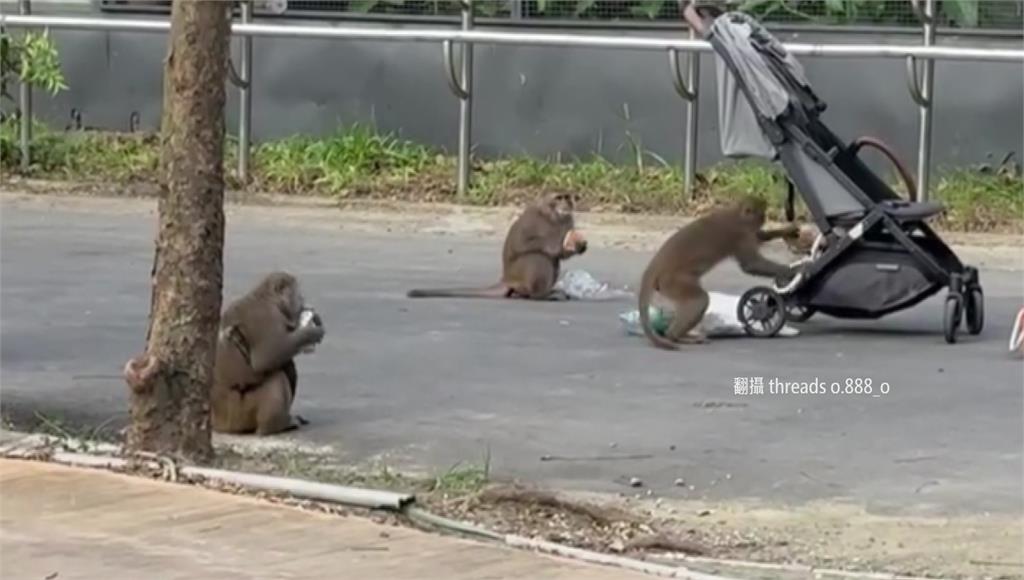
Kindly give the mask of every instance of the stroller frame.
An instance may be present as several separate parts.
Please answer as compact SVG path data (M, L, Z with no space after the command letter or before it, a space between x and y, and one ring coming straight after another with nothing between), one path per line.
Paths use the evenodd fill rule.
M784 288L759 286L750 289L740 298L737 314L747 333L753 336L775 336L787 321L804 322L817 312L844 319L875 319L915 306L947 287L943 325L945 342L954 343L964 318L969 334L978 335L984 326L983 293L977 268L965 265L926 222L944 210L942 203L904 201L857 156L865 145L877 149L893 163L911 195L916 191L913 177L891 149L879 140L863 136L847 145L818 119L825 107L807 83L793 74L783 50L768 33L758 26L759 41L773 45L755 47L765 69L786 92L789 101L775 118L764 115L736 63L735 54L712 30L712 19L722 17L739 19L757 26L748 16L707 7L697 8L692 0L683 11L690 26L712 44L721 65L719 76L728 73L750 108L746 111L769 143L756 144L734 156L770 156L785 169L789 188L786 210L788 220L794 220L793 200L798 190L820 233L809 256L793 264L801 269ZM723 135L723 151L729 138ZM734 107L728 114L739 117Z

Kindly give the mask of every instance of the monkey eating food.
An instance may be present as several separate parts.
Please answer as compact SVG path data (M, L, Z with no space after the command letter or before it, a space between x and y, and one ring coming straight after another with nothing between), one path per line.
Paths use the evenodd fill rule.
M643 275L638 295L640 320L645 336L658 348L676 350L679 344L694 344L706 342L706 337L698 332L691 334L706 313L710 297L701 285L701 278L726 258L734 257L744 272L750 275L786 279L793 275L793 268L765 258L760 252L760 244L773 239L798 235L799 229L793 224L778 229L762 230L765 221L766 201L753 197L747 197L729 206L715 210L681 228L665 242L650 262ZM649 305L655 292L674 302L675 310L671 324L663 337L654 332L650 324Z
M510 227L505 240L502 253L502 276L500 281L489 287L471 288L416 289L408 291L407 296L413 298L436 297L487 298L519 298L537 300L565 300L569 298L566 293L553 289L559 278L561 261L583 254L587 248L587 241L575 227L574 218L575 200L572 195L564 193L551 193L526 208Z
M214 430L221 433L269 435L296 428L305 421L290 414L297 387L297 372L294 359L300 352L308 352L323 340L325 332L320 316L307 307L296 278L285 272L275 272L268 275L252 290L229 305L222 315L218 339L213 387L211 392L212 424Z

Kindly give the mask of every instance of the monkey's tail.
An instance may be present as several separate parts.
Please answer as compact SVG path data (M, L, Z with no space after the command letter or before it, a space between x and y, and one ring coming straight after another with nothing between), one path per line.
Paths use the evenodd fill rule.
M653 331L650 321L649 309L653 290L653 281L649 272L645 272L641 284L638 295L640 320L645 336L657 347L667 350L678 350L678 346L674 343L662 337Z
M488 287L480 288L451 288L429 289L412 289L407 292L407 297L412 298L502 298L508 297L510 290L508 286L501 281Z

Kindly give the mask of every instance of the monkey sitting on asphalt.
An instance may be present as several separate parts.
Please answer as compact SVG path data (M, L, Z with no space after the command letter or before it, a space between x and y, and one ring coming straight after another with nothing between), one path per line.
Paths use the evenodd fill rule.
M407 295L412 298L435 297L479 298L518 298L536 300L565 300L569 298L564 292L553 289L559 278L561 261L586 253L587 242L579 231L574 228L575 197L565 193L551 193L527 207L511 226L505 239L502 255L502 278L497 284L481 288L411 289Z
M274 272L265 277L255 288L229 305L221 318L221 328L218 338L213 388L211 392L212 424L214 430L223 433L268 435L294 429L306 422L300 417L292 417L290 412L297 390L297 372L294 359L300 352L308 352L324 338L325 330L319 316L306 307L297 279L286 272Z

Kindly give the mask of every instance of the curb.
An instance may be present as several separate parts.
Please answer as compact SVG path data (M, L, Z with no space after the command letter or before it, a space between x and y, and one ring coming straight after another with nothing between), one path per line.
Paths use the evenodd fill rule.
M607 567L615 567L658 577L694 580L739 580L739 577L705 573L678 565L672 565L613 555L510 534L502 534L471 524L435 515L418 507L414 495L361 488L348 487L305 480L191 466L179 466L170 458L147 454L137 454L128 458L111 455L120 451L120 447L112 444L93 444L76 440L0 429L0 459L45 461L74 467L109 470L141 465L160 471L166 481L179 484L178 475L216 480L249 489L281 492L291 496L326 503L369 509L381 509L403 517L419 527L456 535L468 536L516 549L540 553ZM791 574L806 574L816 578L832 577L853 580L935 580L927 578L886 573L858 572L799 565L723 559L668 552L663 559L722 568L744 569L762 576L766 573ZM55 448L62 444L66 447L90 447L107 455L61 451ZM186 485L202 485L201 482L182 482Z

